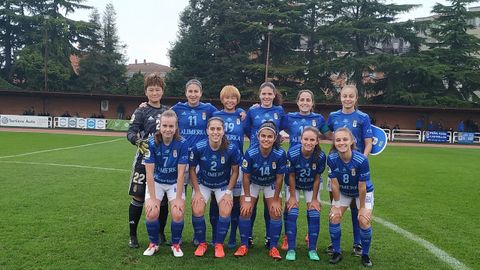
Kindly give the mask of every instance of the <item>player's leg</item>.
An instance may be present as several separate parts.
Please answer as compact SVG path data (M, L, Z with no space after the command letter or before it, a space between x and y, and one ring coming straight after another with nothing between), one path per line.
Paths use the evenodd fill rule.
M211 241L211 245L214 245L216 242L217 229L217 225L219 217L219 208L215 195L215 193L212 193L211 198L209 210L209 219L211 226L212 230Z
M161 201L160 208L160 212L158 220L159 220L159 244L165 244L167 243L165 233L165 229L167 222L169 210L168 201L166 194Z
M192 193L192 223L194 228L194 232L195 238L200 242L195 252L195 256L203 256L207 250L206 235L206 225L204 215L206 204L210 198L211 194L211 189L200 184L199 189L203 199L203 201L196 203L193 202L193 197L194 199L196 194L195 189Z
M143 211L143 207L145 194L146 181L145 174L145 167L141 163L137 161L134 165L134 167L130 178L129 193L132 197L129 207L128 214L129 212L129 236L130 234L129 246L132 248L138 248L139 246L137 236L137 230L140 219Z
M233 206L231 216L230 235L228 243L228 247L230 248L234 248L236 244L236 240L237 230L239 224L240 208L240 199L242 188L242 186L243 172L240 170L239 176L237 180L236 184L232 192L233 196Z
M310 260L316 261L320 260L320 259L316 251L316 246L320 229L320 213L317 209L313 209L310 207L311 199L313 195L313 191L305 191L304 195L307 205L307 213L308 235L308 249L309 251L308 256ZM320 191L317 196L318 201L320 202Z
M288 251L286 255L286 260L292 261L296 260L296 248L297 226L297 222L299 211L298 207L291 207L287 212L287 216L285 224L285 232L287 236L288 242ZM299 190L295 190L295 195L297 199L297 205L300 194ZM289 191L286 194L286 201L289 201L291 195Z
M174 257L183 257L183 251L181 250L180 243L184 226L184 221L185 199L185 190L182 195L182 196L183 211L181 208L182 204L180 207L172 207L170 211L172 219L171 224L171 247ZM167 191L168 197L169 202L170 200L170 205L172 206L172 202L176 199L176 184L173 184L171 188Z
M353 239L352 254L357 257L361 256L362 252L362 247L360 233L360 228L358 218L358 210L357 205L355 200L352 200L351 205L350 203L351 216L353 235Z
M371 224L373 207L374 203L374 196L373 192L367 192L365 200L365 209L361 209L359 212L358 218L360 229L361 242L363 247L361 256L361 260L362 264L366 267L370 267L373 265L369 257L369 250L371 245L372 235L372 229ZM357 205L361 204L357 198Z
M226 195L226 190L216 189L215 192L215 198L217 198L217 203L219 210L219 214L217 222L217 232L215 246L215 258L221 258L225 257L225 254L223 246L224 241L230 225L231 218L231 214L233 203L226 200L223 200L224 196L232 196L230 195Z
M264 198L267 205L269 217L270 217L269 222L269 233L270 237L269 256L276 260L281 260L281 256L277 248L278 240L279 240L282 228L282 223L281 214L274 211L271 207L274 201L275 185L264 187ZM281 208L281 203L280 206Z
M345 211L351 203L352 198L340 194L340 212L334 210L335 207L332 204L329 216L329 230L331 241L333 248L333 253L331 259L328 261L332 264L335 264L341 261L342 259L340 243L341 237L341 220Z
M147 204L146 211L145 210L146 218L146 228L150 243L148 247L144 252L143 255L147 256L151 256L155 254L158 250L159 242L159 217L160 205L154 204ZM155 182L154 185L156 198L159 202L161 197L163 198L165 191L163 190L161 185ZM147 202L150 201L150 194L146 186L146 194L145 199Z
M247 201L245 197L244 189L242 187L242 193L240 199L241 209L239 221L239 227L241 242L241 244L234 254L234 256L239 257L245 256L248 252L248 250L251 246L249 242L251 236L252 226L252 214L254 211L260 189L258 185L254 184L250 184L250 196ZM246 211L247 208L251 208L251 213Z
M333 200L333 194L331 190L331 181L330 177L327 177L327 183L326 187L328 192L329 192L329 202L331 203ZM326 248L325 252L330 255L334 254L333 253L333 246L331 242L330 245Z

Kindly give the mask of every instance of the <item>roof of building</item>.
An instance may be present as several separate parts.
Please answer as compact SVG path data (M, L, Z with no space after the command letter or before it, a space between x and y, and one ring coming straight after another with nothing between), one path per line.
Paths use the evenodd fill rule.
M163 65L151 62L146 62L146 60L145 59L143 63L138 63L136 60L135 63L129 64L127 66L127 74L131 74L132 75L139 72L144 74L147 73L157 73L164 74L168 73L171 69L170 67Z

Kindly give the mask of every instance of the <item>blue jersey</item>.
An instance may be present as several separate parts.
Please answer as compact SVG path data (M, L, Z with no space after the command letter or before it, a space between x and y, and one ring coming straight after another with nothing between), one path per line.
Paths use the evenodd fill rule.
M325 169L326 157L325 153L322 151L320 151L320 155L313 156L306 158L302 155L301 150L301 144L297 144L289 149L287 156L288 161L289 165L289 173L295 173L295 188L298 190L313 190L313 186L316 175L321 175ZM286 180L287 185L290 184Z
M250 138L250 145L258 144L257 132L262 124L266 121L273 121L277 129L277 135L280 130L286 129L287 122L286 115L282 107L273 105L271 108L264 108L260 106L252 107L248 110L246 120L246 132Z
M258 145L249 148L245 153L243 160L242 167L242 172L250 174L250 182L262 186L268 186L273 184L276 180L276 176L279 174L283 176L287 171L287 160L285 151L281 148L277 149L274 147L267 157L263 157L258 146Z
M344 163L337 152L334 152L329 155L327 160L328 172L330 178L336 178L339 184L340 192L345 195L351 197L359 197L358 186L358 182L366 182L366 191L371 193L374 189L373 185L370 180L370 172L368 159L361 153L353 149L352 154L352 159L348 163Z
M180 135L185 139L190 149L198 142L202 140L207 138L206 129L208 120L217 109L209 103L204 103L200 102L198 106L192 107L187 103L189 102L181 103L180 102L175 105L172 108L177 115L178 119L178 123Z
M301 135L305 127L311 126L316 128L323 133L325 133L328 131L328 127L326 124L325 120L321 114L311 113L307 115L303 115L298 112L293 113L288 113L287 118L287 132L290 138L290 148L296 145L301 143Z
M235 144L243 155L244 136L245 132L245 125L246 121L241 119L240 113L244 112L244 110L238 108L235 112L231 113L223 111L225 110L218 111L213 113L213 116L222 118L224 121L224 126L225 134L229 142Z
M199 164L198 179L199 183L212 189L226 187L229 183L231 175L231 167L235 165L240 165L241 161L241 156L237 147L235 144L229 144L226 150L222 151L217 150L217 151L212 150L207 140L201 141L194 146L191 151L189 161L190 166L195 167Z
M363 153L365 148L365 144L364 140L367 138L372 138L372 132L370 120L369 116L359 110L357 110L350 114L346 114L340 110L330 113L328 120L328 126L331 131L335 131L341 127L347 127L352 133L355 138L356 145L358 150Z
M173 184L177 183L178 171L177 173L178 164L188 164L188 149L184 139L178 140L173 140L169 145L165 145L162 141L157 145L156 145L153 137L150 137L149 142L149 153L145 157L144 164L155 164L154 177L154 181L163 184Z

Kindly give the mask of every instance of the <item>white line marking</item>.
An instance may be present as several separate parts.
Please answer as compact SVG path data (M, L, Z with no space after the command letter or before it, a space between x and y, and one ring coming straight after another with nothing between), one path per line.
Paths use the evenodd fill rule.
M471 269L461 262L444 251L437 247L433 244L406 230L392 223L377 216L374 216L374 221L388 228L406 238L422 246L428 250L432 254L447 264L454 269L459 270L469 270ZM330 202L322 201L322 204L330 205Z
M56 151L73 149L85 147L102 144L109 143L117 141L122 140L122 138L118 138L118 139L93 143L80 145L68 147L64 147L60 148L50 149L38 151L25 153L21 154L6 156L0 156L0 159L18 157L31 155L44 153Z
M461 262L450 255L433 244L398 226L379 217L374 217L374 220L379 223L410 240L417 243L425 248L442 261L446 263L454 269L463 270L469 270L469 268Z
M85 169L108 170L106 171L130 172L130 170L113 168L99 167L91 166L87 166L71 164L63 164L51 163L31 162L9 161L0 161L0 163L18 164L35 165L46 165L50 166L67 167Z

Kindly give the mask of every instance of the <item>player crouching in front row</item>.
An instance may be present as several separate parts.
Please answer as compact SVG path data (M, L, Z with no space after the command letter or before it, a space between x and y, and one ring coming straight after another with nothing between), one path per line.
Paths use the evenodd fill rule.
M159 127L154 137L149 138L149 150L145 155L145 162L147 184L146 193L146 226L150 241L149 247L144 251L143 255L151 256L158 251L159 235L159 223L158 219L160 206L160 201L166 193L170 204L172 219L171 225L172 243L171 247L174 257L182 257L183 253L179 245L184 225L184 206L185 194L183 189L184 185L183 183L185 168L188 161L188 149L184 139L180 137L178 129L178 121L177 116L173 110L167 110L159 117Z
M334 132L332 150L328 157L327 162L333 197L331 210L329 215L330 221L329 230L334 252L329 262L333 264L340 262L342 258L340 246L341 230L341 220L344 213L354 199L359 207L358 217L362 247L362 255L361 262L366 267L371 267L372 263L369 257L369 251L372 235L371 221L374 202L373 185L370 180L370 172L368 159L362 154L355 150L355 144L353 136L351 132L348 128L339 128Z

